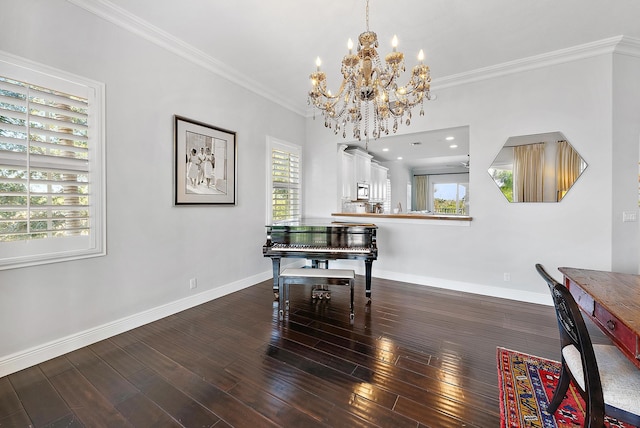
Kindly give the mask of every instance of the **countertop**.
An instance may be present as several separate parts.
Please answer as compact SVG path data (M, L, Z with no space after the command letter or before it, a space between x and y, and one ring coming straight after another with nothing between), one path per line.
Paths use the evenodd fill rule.
M413 219L428 220L443 220L466 221L471 221L473 217L461 215L432 214L420 213L406 213L390 214L368 213L332 213L331 216L342 217L354 217L377 218Z

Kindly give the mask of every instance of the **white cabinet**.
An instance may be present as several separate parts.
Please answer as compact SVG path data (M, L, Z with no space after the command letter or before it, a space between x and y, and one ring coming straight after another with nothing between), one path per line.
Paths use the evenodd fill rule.
M338 190L340 199L340 204L357 199L357 183L364 183L371 184L371 160L373 156L360 149L350 149L346 150L347 146L341 146L338 154L339 164L339 172L340 174L338 186Z
M338 153L339 171L338 184L338 204L344 208L344 204L353 201L357 199L357 183L365 183L369 185L369 200L372 202L385 202L387 190L386 183L387 185L388 168L382 166L372 160L373 156L360 149L347 149L347 145L342 145Z
M382 166L372 161L370 169L371 180L370 189L370 200L374 202L383 202L386 198L386 187L388 168Z
M340 161L339 166L340 175L339 180L339 197L343 200L349 201L355 199L356 196L355 191L355 171L354 158L353 154L347 153L343 151L340 151L339 156Z
M345 152L353 155L354 161L354 176L355 180L353 184L354 190L357 183L371 183L371 160L373 156L364 151L360 149L351 149L345 151Z

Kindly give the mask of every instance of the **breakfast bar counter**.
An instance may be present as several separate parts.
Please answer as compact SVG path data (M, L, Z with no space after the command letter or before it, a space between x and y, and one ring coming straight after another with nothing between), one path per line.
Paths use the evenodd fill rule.
M462 215L432 214L424 213L405 213L391 214L369 213L332 213L332 217L356 217L372 219L388 218L389 219L400 219L423 220L439 220L462 221L471 221L473 217Z

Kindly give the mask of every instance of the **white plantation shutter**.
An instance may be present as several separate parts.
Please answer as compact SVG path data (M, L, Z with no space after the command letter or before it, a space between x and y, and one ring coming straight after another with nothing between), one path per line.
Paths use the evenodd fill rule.
M271 174L270 180L271 184L271 206L272 222L277 222L295 220L301 219L301 181L300 148L292 145L272 144L270 152Z
M0 61L0 268L4 268L74 258L103 253L103 199L101 123L95 121L101 111L99 91L82 84L72 84L67 78L60 80L50 75L40 76L33 69L25 70ZM32 77L38 82L29 82L28 77Z

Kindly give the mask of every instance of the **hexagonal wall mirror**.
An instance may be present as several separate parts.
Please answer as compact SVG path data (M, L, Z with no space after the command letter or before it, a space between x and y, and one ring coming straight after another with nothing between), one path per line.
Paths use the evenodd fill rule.
M548 133L509 137L488 170L490 175L502 193L509 202L557 202L561 201L587 167L587 163L559 131Z

